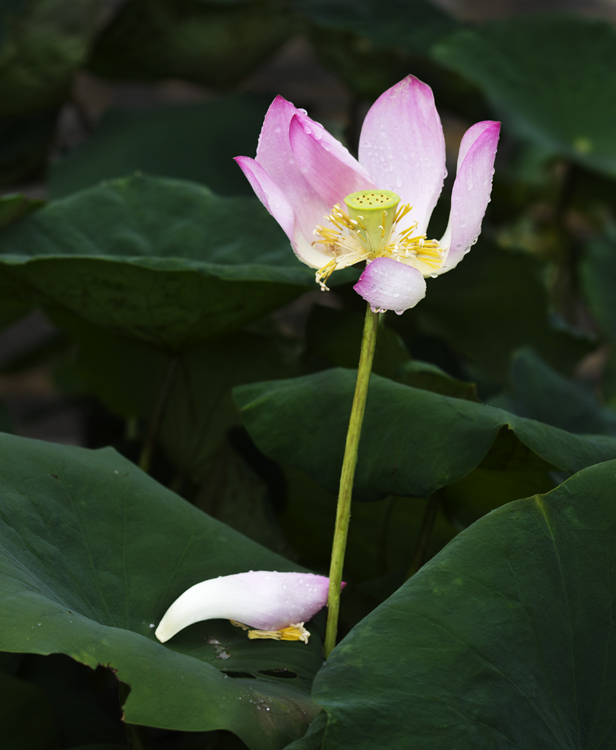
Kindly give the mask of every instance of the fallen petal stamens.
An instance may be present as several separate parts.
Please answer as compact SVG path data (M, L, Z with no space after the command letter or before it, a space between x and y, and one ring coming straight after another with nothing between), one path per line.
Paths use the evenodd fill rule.
M275 631L259 630L249 630L247 634L249 639L268 639L288 641L300 641L308 644L310 634L308 630L304 627L304 623L297 623Z

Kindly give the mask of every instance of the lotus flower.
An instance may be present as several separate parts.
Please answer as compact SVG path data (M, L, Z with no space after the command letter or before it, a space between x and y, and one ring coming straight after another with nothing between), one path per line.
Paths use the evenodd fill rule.
M316 279L323 290L332 272L365 260L368 265L354 288L376 311L393 310L400 314L426 296L425 276L436 276L454 268L477 239L490 194L500 122L486 121L475 124L465 133L460 146L448 227L440 240L427 239L426 229L446 176L444 135L430 87L410 75L380 96L367 113L361 132L358 161L320 125L279 95L273 102L266 115L258 145L256 159L241 156L235 158L262 203L285 231L299 260L317 269Z
M248 638L272 638L278 640L300 640L308 643L309 632L303 627L327 602L329 579L319 575L300 573L288 573L268 571L251 571L243 573L210 579L197 584L185 591L167 610L155 632L156 637L162 642L166 642L179 631L196 622L212 619L225 618L248 630Z

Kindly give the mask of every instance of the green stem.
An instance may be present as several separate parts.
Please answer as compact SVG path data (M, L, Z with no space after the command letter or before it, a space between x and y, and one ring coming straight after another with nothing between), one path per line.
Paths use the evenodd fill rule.
M130 724L123 719L128 748L131 750L144 750L144 745L142 741L140 728L138 725ZM130 692L129 686L122 682L119 682L118 693L119 691L120 706L122 711Z
M440 504L440 498L437 492L429 498L425 508L419 535L406 579L410 578L420 569L424 562L427 549L431 535L438 512Z
M152 455L160 429L179 363L179 357L174 355L169 358L161 384L159 388L158 396L150 422L139 460L139 467L145 472L149 474Z
M356 385L347 435L340 481L336 518L330 566L328 598L328 614L324 647L326 659L335 647L339 615L342 574L350 517L352 492L360 438L378 329L379 314L372 312L368 305L366 313Z

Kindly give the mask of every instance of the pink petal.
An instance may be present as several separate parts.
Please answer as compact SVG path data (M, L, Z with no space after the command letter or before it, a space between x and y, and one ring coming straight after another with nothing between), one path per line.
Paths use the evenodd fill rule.
M285 194L258 163L252 158L239 156L234 158L237 163L250 183L256 195L268 211L276 220L289 238L294 250L301 261L314 268L320 268L331 258L312 245L313 236L309 238L304 235L298 222L296 214Z
M289 134L291 120L297 115L303 114L281 96L277 96L268 109L259 139L256 160L263 169L286 197L295 214L295 231L300 233L309 245L314 239L313 230L317 224L322 224L325 216L329 213L332 207L311 185L304 177L297 164L291 146Z
M292 118L289 131L291 147L298 166L305 178L331 208L337 203L341 204L346 196L354 192L375 187L367 173L342 145L319 124L304 115L299 114Z
M155 632L156 637L163 643L182 629L196 622L211 619L225 619L234 620L259 630L277 630L290 625L309 621L327 602L329 579L323 576L304 573L287 573L271 571L252 571L243 573L215 578L196 584L183 593L168 609Z
M275 218L287 235L291 242L294 237L295 213L285 194L265 171L259 163L249 157L239 156L234 159L248 180L256 195L271 215Z
M480 233L482 221L490 198L494 168L494 163L500 130L500 122L485 121L473 125L465 134L462 140L458 160L458 169L452 192L450 217L447 229L440 243L448 252L445 262L438 273L443 273L455 267L476 241Z
M426 295L426 283L424 278L418 270L402 262L386 257L382 257L370 262L355 285L354 290L369 303L374 312L392 310L401 315L405 310L413 307Z
M382 94L372 106L365 118L359 142L359 161L366 169L378 187L395 191L401 198L401 202L412 206L413 210L409 215L409 221L418 221L418 234L425 233L429 219L440 194L446 174L445 163L445 143L442 127L430 87L412 76L409 76Z

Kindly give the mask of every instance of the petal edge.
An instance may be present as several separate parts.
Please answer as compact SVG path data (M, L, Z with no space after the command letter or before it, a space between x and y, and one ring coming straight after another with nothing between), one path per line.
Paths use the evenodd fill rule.
M454 268L462 259L476 241L480 233L482 223L490 198L496 153L500 130L500 122L486 121L472 126L464 136L460 147L459 164L452 192L450 216L447 228L440 244L447 249L447 255L444 263L437 273L442 274Z

